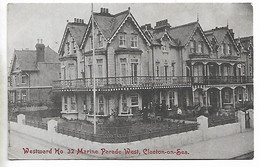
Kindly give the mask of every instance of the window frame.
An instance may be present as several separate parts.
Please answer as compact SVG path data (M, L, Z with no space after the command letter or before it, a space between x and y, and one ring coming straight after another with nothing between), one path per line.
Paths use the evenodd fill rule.
M132 35L130 38L130 47L133 48L138 48L138 35ZM132 46L132 44L133 44L133 45Z
M126 35L124 34L120 34L119 37L119 47L126 47ZM122 40L122 45L121 43ZM122 37L122 38L121 39L121 37Z

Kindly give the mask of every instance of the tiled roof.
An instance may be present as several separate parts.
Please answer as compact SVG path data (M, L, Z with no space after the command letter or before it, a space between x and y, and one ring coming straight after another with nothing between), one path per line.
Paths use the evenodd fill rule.
M15 50L14 53L16 57L16 63L20 64L19 65L20 70L37 70L36 63L36 51L34 50Z
M83 23L68 23L67 27L69 30L74 39L78 46L80 46L85 32L87 28L87 24Z
M224 37L227 33L228 29L227 27L219 27L221 28L216 28L211 30L205 31L206 37L208 34L212 34L212 36L214 36L217 41L217 43L219 43L223 41Z
M180 41L180 45L183 46L186 44L193 33L195 29L198 25L198 22L194 22L190 23L183 25L175 27L170 28L168 32L172 38L177 39Z
M20 70L24 71L33 70L39 70L37 69L36 56L36 50L15 50L14 52L16 60L16 61L19 65ZM59 63L58 57L59 58L58 54L48 46L44 48L45 54L45 62L48 63Z
M247 37L240 38L241 43L244 48L247 49L249 48L250 42L253 46L253 37L251 36Z
M119 27L129 13L129 10L127 10L120 13L114 15L110 15L110 14L105 15L98 13L94 13L94 19L100 29L105 37L105 38L110 39Z

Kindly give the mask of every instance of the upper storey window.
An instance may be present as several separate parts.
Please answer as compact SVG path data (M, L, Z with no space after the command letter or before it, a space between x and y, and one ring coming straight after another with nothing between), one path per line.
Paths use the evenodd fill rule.
M93 39L91 35L90 37L90 50L94 49L93 48Z
M198 44L198 53L203 53L203 41L200 41Z
M130 40L131 44L131 48L137 48L138 46L138 40L137 35L135 35L131 37Z
M119 37L119 46L121 47L125 47L126 45L126 41L125 34L121 34Z
M69 41L66 43L67 47L66 50L67 48L67 53L70 54L70 42Z
M228 44L227 47L228 54L231 55L232 53L232 49L230 48L232 48L231 44Z
M226 44L224 42L222 45L222 54L224 54L225 56L226 52Z
M102 35L103 34L99 34L98 36L98 40L99 48L102 48L103 46L104 39Z
M167 42L162 41L162 50L163 52L167 52L166 43Z
M195 53L195 40L191 40L190 43L190 51L191 53Z

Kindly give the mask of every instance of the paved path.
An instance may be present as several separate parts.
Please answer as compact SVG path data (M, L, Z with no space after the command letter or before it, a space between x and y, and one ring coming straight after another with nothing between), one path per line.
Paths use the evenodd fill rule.
M183 146L178 148L172 149L170 150L175 150L179 149L185 151L186 151L190 154L184 155L165 155L160 154L154 155L143 155L137 158L142 159L195 159L229 159L237 157L251 152L254 151L254 134L253 130L250 129L243 133L241 133L233 135L210 140L197 143L191 145Z
M144 155L142 150L138 150L142 153L138 157L134 157L134 159L229 159L241 156L254 151L254 140L253 130L247 130L246 132L224 137L219 138L201 142L190 145L183 146L178 148L170 148L172 149L161 148L157 150L170 151L176 151L178 149L190 154L183 155L169 154L154 154ZM58 145L54 145L45 141L29 136L20 133L16 131L11 130L11 147L9 147L8 155L9 159L97 159L90 155L83 155L67 154L68 148L63 147ZM24 154L23 148L28 148L33 149L41 149L60 148L65 152L61 155L54 154Z

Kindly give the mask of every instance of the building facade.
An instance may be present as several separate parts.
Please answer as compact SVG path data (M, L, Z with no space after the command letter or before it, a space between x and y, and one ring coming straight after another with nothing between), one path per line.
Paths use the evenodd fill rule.
M166 106L167 110L172 110L177 107L185 111L188 107L192 108L193 106L198 105L206 107L211 106L221 108L229 107L234 108L237 102L242 102L249 99L244 96L248 90L247 86L252 84L252 77L248 77L245 71L247 65L245 56L241 52L235 41L233 31L227 27L218 28L207 31L203 31L198 21L175 27L173 27L165 20L157 22L155 28L148 24L139 26L129 9L120 13L113 15L108 12L108 9L102 8L99 13L94 13L94 29L92 29L91 17L87 25L82 19L74 19L74 22L68 24L64 33L59 51L61 66L61 80L54 81L54 91L62 95L62 116L69 119L85 119L89 120L93 119L93 74L95 71L96 81L96 100L97 116L101 117L113 115L124 116L130 117L138 113L147 108L156 112L159 110L160 106ZM93 45L95 49L95 59L93 60ZM95 67L92 66L95 60ZM92 35L94 30L94 38Z
M52 84L53 80L58 80L60 76L60 63L58 59L59 57L57 53L48 46L46 48L41 39L37 41L39 42L35 46L37 50L15 50L11 64L10 71L8 78L8 95L9 103L13 103L18 104L16 103L25 104L30 103L34 104L39 103L47 104L52 102L50 98L52 90Z

